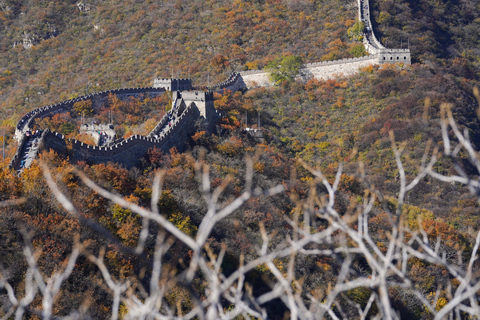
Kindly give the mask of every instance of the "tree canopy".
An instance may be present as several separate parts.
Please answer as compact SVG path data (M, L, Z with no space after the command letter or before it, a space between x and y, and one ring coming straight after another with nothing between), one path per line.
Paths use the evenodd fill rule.
M282 57L278 57L274 59L267 64L266 69L270 74L270 78L275 84L279 84L285 81L289 82L293 82L298 74L303 62L301 57L292 55L287 55Z

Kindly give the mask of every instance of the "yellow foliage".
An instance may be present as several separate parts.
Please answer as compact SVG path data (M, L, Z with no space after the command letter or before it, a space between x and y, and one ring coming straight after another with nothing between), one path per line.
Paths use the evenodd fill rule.
M75 111L78 115L89 116L93 114L94 110L92 106L92 101L90 100L86 100L82 101L79 101L74 104L73 107Z
M153 118L149 118L151 119L146 120L143 126L143 130L137 133L141 135L146 135L152 131L155 127L157 123L157 119Z
M255 163L253 167L256 172L263 173L265 168L265 164L262 162L259 162Z
M254 70L258 69L258 65L257 61L252 61L254 62L248 62L244 65L249 69L247 70Z
M187 234L193 237L196 233L197 232L197 228L191 221L189 216L187 216L183 215L180 211L176 211L172 213L171 213L169 218L167 219L172 223L180 230L186 234Z
M371 74L373 73L374 69L372 65L369 65L363 68L361 68L361 72L363 72Z
M449 301L445 298L443 297L441 298L437 301L437 303L435 309L438 311L442 309L448 302Z

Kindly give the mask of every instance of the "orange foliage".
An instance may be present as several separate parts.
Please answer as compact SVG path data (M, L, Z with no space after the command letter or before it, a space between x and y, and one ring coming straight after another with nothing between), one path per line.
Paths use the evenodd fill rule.
M122 223L120 228L118 229L117 234L124 242L127 246L135 246L141 229L141 227L138 222L138 218L131 216L129 216L125 218L125 222Z
M241 139L237 137L231 137L231 138L223 143L219 146L218 147L218 151L228 156L234 156L242 152L244 148L243 143Z
M423 227L432 241L436 241L437 237L441 238L445 244L451 247L456 247L459 243L459 239L456 231L450 226L442 221L436 220L427 219L421 223Z
M76 136L75 135L75 139L86 144L91 145L96 145L94 138L90 135L86 133L82 133Z
M198 131L200 132L196 132L192 137L192 138L194 141L198 141L200 139L205 136L206 132L207 131Z

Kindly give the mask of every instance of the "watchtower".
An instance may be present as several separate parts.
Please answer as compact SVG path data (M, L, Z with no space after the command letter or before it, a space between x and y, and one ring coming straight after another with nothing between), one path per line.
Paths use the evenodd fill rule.
M191 79L183 79L161 78L155 78L154 80L153 87L156 88L162 88L168 91L179 91L192 90L192 83Z

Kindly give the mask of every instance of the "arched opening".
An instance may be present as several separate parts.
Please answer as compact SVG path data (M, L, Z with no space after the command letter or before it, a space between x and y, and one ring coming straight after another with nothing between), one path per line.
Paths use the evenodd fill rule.
M393 60L393 57L390 57L390 60Z

